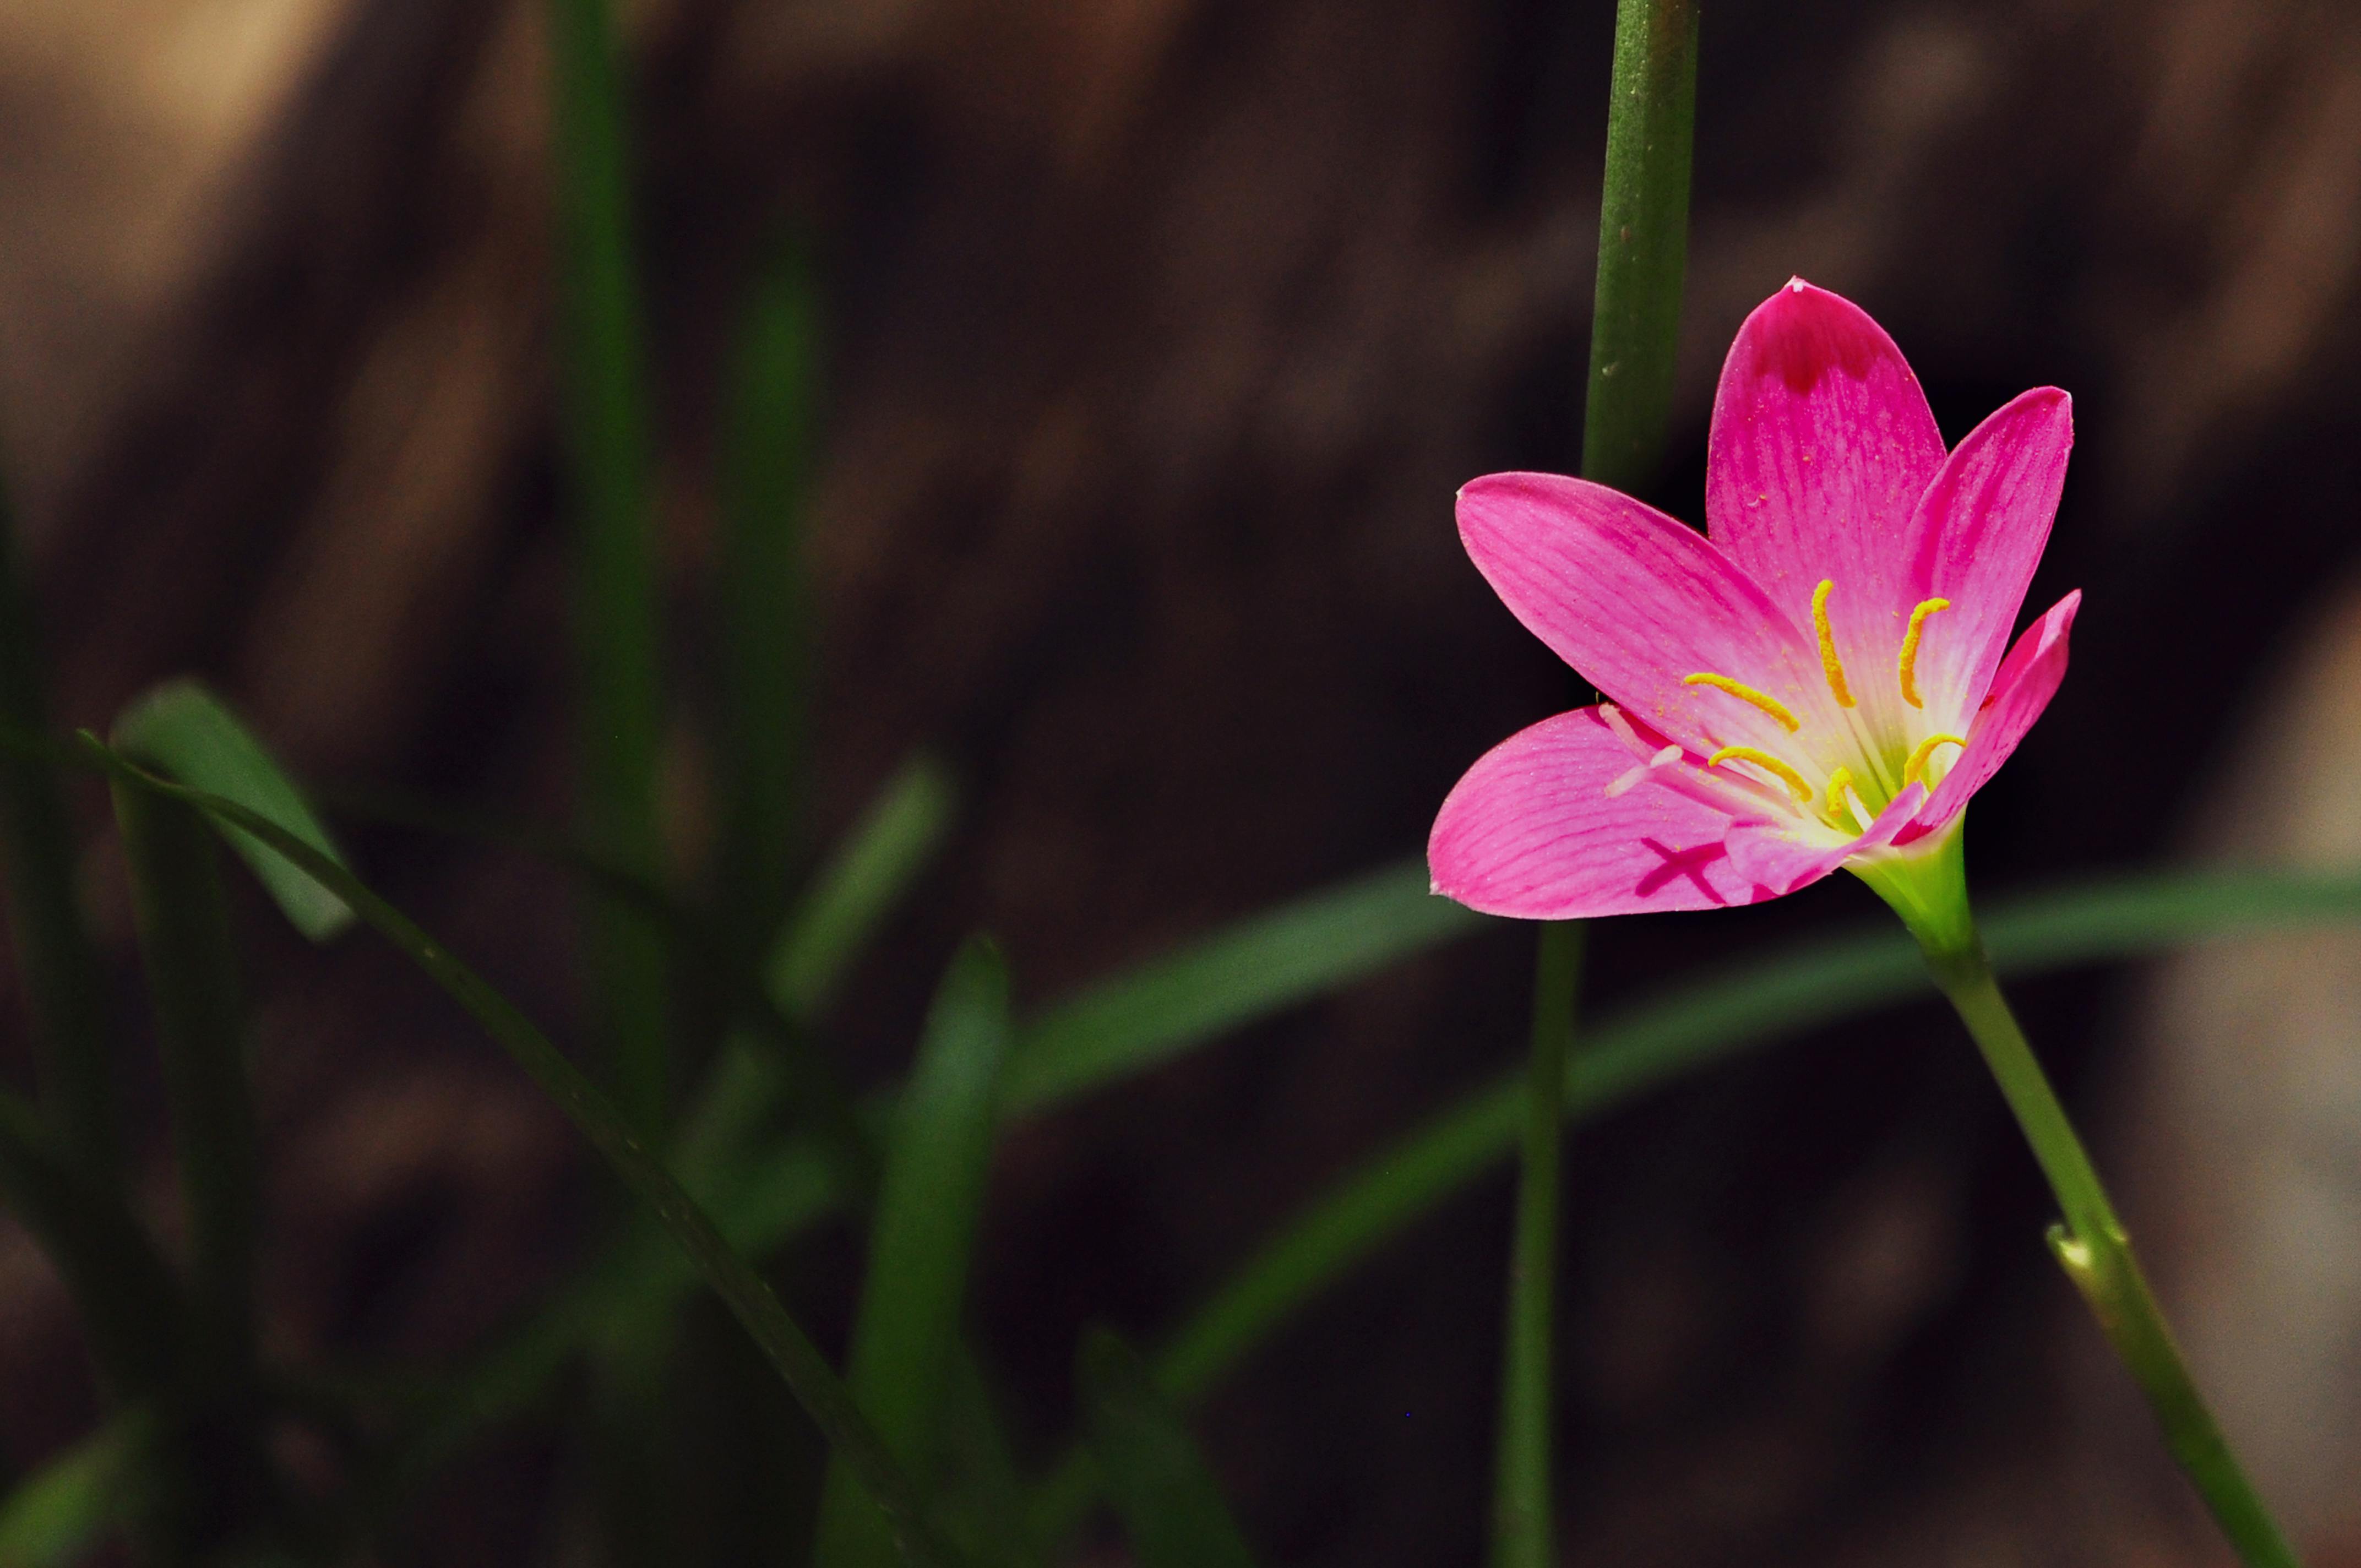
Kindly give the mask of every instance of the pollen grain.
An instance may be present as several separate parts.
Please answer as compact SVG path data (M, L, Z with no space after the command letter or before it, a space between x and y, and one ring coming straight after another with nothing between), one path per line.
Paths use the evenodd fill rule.
M1834 586L1832 579L1823 579L1816 587L1812 599L1812 611L1820 658L1827 681L1839 706L1848 709L1855 706L1837 649L1826 605Z
M1812 800L1814 793L1807 782L1793 766L1757 748L1741 745L1722 747L1708 758L1707 764L1710 768L1730 760L1751 762L1776 775L1785 784L1799 803L1807 803Z
M1799 729L1801 722L1785 705L1765 693L1724 675L1709 672L1699 672L1684 676L1683 685L1712 686L1752 705L1770 716L1791 734Z
M1931 598L1917 604L1911 612L1900 651L1898 662L1899 687L1904 699L1914 707L1924 707L1916 685L1915 668L1927 619L1932 614L1950 608L1950 601L1942 598Z

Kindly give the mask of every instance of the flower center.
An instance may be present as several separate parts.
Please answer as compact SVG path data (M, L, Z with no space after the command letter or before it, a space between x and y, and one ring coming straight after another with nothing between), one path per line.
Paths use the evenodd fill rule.
M1819 770L1756 745L1721 744L1705 759L1708 770L1738 762L1759 782L1783 784L1802 816L1841 832L1862 832L1894 796L1919 783L1933 790L1948 770L1942 749L1966 747L1964 736L1941 731L1920 734L1903 753L1903 736L1870 733L1863 718L1839 653L1828 607L1836 584L1824 578L1812 592L1811 608L1818 655L1828 688L1844 715L1844 739L1862 773L1845 764L1829 768L1820 788L1815 788L1810 775ZM1928 598L1913 607L1895 659L1896 684L1903 701L1914 710L1926 707L1916 684L1916 665L1929 618L1951 606L1946 598ZM1684 676L1684 685L1711 687L1767 715L1792 736L1803 728L1795 711L1768 693L1719 672L1702 671ZM1609 788L1620 794L1664 761L1661 752Z

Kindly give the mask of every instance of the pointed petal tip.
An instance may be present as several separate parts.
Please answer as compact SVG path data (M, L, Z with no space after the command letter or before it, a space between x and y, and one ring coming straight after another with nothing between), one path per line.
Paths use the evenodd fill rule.
M1750 312L1732 345L1722 376L1727 389L1735 377L1741 385L1751 381L1783 381L1791 395L1806 395L1824 377L1833 371L1857 381L1869 379L1883 367L1894 371L1916 390L1916 380L1893 340L1862 308L1846 297L1795 277Z

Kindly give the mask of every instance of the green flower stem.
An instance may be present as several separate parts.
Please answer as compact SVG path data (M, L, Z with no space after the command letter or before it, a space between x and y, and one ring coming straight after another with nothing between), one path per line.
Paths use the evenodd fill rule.
M653 875L661 861L656 806L660 690L656 552L650 520L644 354L634 262L622 94L608 0L550 0L549 15L570 503L577 520L574 634L580 683L577 696L581 817L590 844L643 875ZM630 911L595 904L586 916L590 973L599 998L618 1102L646 1136L662 1129L670 1091L665 981L661 944Z
M1583 477L1628 491L1653 480L1670 412L1687 234L1697 48L1697 0L1620 0L1617 15L1583 456Z
M1670 411L1685 266L1694 115L1697 22L1696 0L1621 0L1618 6L1583 447L1583 474L1594 481L1631 491L1654 477ZM1581 959L1580 927L1571 922L1544 925L1537 946L1529 1079L1515 1234L1510 1266L1492 1535L1493 1568L1546 1568L1554 1560L1551 1480L1554 1321L1563 1117L1557 1106L1572 1038Z
M1923 941L1927 962L1982 1052L2036 1155L2066 1217L2048 1233L2048 1245L2151 1404L2172 1452L2247 1568L2297 1568L2299 1559L2246 1477L2198 1391L2098 1175L1999 988L1985 953L1971 925L1963 940Z
M11 931L35 1021L42 1091L52 1120L74 1157L99 1176L115 1171L120 1153L107 1058L107 1035L96 960L74 882L75 836L53 770L36 760L0 754L0 835L4 835ZM0 489L0 722L30 735L46 732L47 717L29 598L20 579L14 522L4 489Z
M1493 1563L1496 1568L1549 1568L1554 1562L1551 1496L1554 1332L1563 1116L1560 1101L1572 1039L1584 934L1580 923L1564 922L1544 925L1538 944L1519 1193L1510 1270L1494 1504Z

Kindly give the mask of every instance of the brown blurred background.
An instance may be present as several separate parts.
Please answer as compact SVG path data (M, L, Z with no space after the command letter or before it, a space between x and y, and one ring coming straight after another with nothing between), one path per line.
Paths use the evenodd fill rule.
M861 976L831 1039L863 1080L898 1069L934 972L965 930L997 933L1033 1003L1236 913L1416 850L1441 794L1484 746L1566 701L1567 677L1495 604L1455 546L1452 489L1488 468L1575 466L1612 7L1595 0L653 0L630 7L675 665L671 822L684 865L704 840L703 661L716 394L742 294L782 219L813 235L833 331L812 553L825 623L815 817L830 832L920 742L952 759L967 798L956 847ZM93 725L161 675L202 671L303 772L529 816L564 809L566 670L536 6L489 0L0 0L0 420L67 722ZM1711 377L1742 313L1793 273L1856 298L1903 344L1951 439L2026 385L2074 392L2081 440L2037 605L2084 587L2074 671L2047 720L1975 810L1971 860L1991 891L2192 851L2361 861L2355 528L2361 481L2361 9L2295 0L1719 4L1704 8L1693 255L1675 458L1655 499L1696 519ZM1571 1152L1564 1392L1568 1559L1614 1564L2220 1562L2037 1241L2048 1200L1956 1026L1920 1008L1728 1066L1578 1134ZM2361 1560L2361 962L2346 941L2222 952L2164 980L2089 975L2022 987L2029 1024L2096 1130L2230 1421L2321 1564ZM1094 1317L1151 1339L1356 1157L1515 1056L1529 943L1504 929L1087 1103L1014 1142L998 1168L974 1314L1036 1457L1063 1431L1072 1338ZM253 906L250 973L272 1163L276 1337L306 1354L445 1357L477 1341L579 1255L597 1190L568 1133L502 1060L369 941L304 952ZM1408 1234L1229 1380L1199 1425L1253 1537L1276 1564L1472 1563L1484 1522L1508 1188L1498 1179ZM511 856L363 831L363 869L571 1039L581 1035L563 881ZM394 1561L489 1564L548 1559L566 1463L547 1426L509 1435L423 1503ZM33 1463L89 1419L63 1301L18 1232L0 1227L0 1441ZM1589 991L1601 1005L1769 937L1874 913L1845 878L1773 909L1599 929ZM128 911L91 803L90 881L125 965ZM846 1302L816 1283L800 1307L840 1332Z

